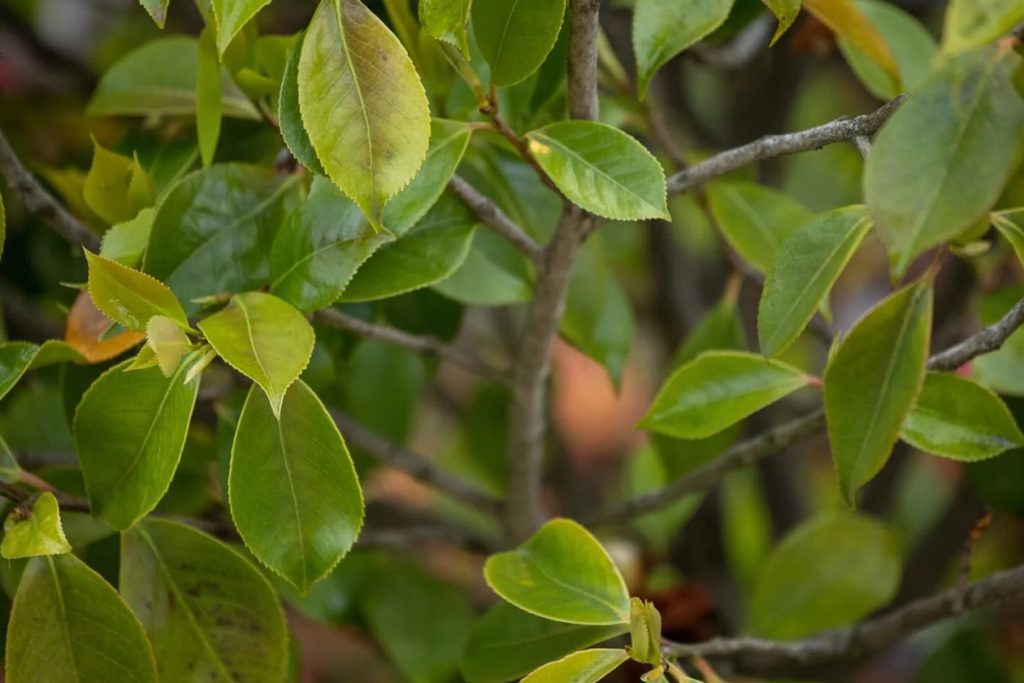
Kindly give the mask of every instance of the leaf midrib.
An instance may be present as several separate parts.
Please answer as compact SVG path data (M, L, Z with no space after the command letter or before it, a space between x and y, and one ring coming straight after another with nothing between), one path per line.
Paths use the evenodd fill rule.
M73 673L76 680L81 680L75 658L68 622L66 606L58 574L52 556L46 556L45 561L54 583L55 591L54 591L57 601L61 619L61 630L64 637L65 644L68 649L68 658Z
M349 70L352 75L353 86L359 102L360 113L363 119L366 136L368 172L374 195L378 186L375 170L373 146L373 135L360 79L357 71L354 66L345 35L345 26L342 15L341 3L347 0L334 0L333 5L338 28L338 32L342 50ZM373 197L374 204L376 204L376 197Z
M308 582L307 573L307 562L301 513L296 492L294 478L288 458L288 454L282 429L282 419L277 419L276 430L283 466L286 474L296 526L296 536L299 547L302 585L304 589Z

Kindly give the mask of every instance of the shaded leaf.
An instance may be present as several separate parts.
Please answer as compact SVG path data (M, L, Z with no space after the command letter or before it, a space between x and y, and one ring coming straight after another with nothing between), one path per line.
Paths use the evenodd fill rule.
M491 306L529 301L533 293L530 267L524 256L506 240L492 230L476 230L467 257L460 267L451 275L433 286L434 290L451 299L465 304Z
M184 365L167 379L157 367L128 372L126 362L112 368L99 377L86 392L78 405L73 422L75 444L93 511L119 530L127 529L156 506L169 486L180 459L199 386L198 381L183 383Z
M71 547L66 538L61 523L59 505L53 494L49 492L43 492L33 504L27 519L21 519L18 510L11 513L4 522L4 539L0 545L0 556L6 559L11 559L71 553Z
M216 41L212 27L208 25L199 36L196 84L196 123L199 148L203 166L207 167L212 164L220 135L222 119L221 104L221 68Z
M322 175L325 173L310 140L301 116L298 89L299 65L305 32L301 32L298 36L290 54L282 77L278 103L278 119L282 137L294 157L311 172Z
M424 161L430 136L430 114L426 97L412 62L399 41L377 17L358 0L322 0L307 30L300 58L298 84L300 110L309 138L326 173L364 212L376 228L380 229L385 202L410 182Z
M565 12L566 0L479 0L472 5L472 22L477 45L491 68L491 83L496 86L511 86L524 80L539 68L556 43Z
M80 683L107 683L120 680L135 683L155 683L157 679L152 652L141 627L117 592L101 577L75 556L68 554L35 558L28 563L15 595L7 636L5 663L7 680L13 683L67 682Z
M419 17L425 31L432 37L456 46L466 59L470 58L467 26L470 14L472 0L423 0L419 5Z
M363 522L363 497L349 453L334 422L316 395L299 380L288 389L277 420L265 395L254 386L250 391L237 426L231 452L229 491L232 517L246 545L259 560L304 592L333 569L354 543Z
M188 329L187 317L174 293L165 285L151 276L86 251L86 257L89 268L88 286L89 294L97 308L113 321L131 330L145 330L148 322L154 316L164 316L182 327Z
M140 0L140 3L160 29L163 29L165 24L167 11L169 0Z
M667 379L639 427L683 439L696 439L711 436L785 396L808 384L809 377L797 368L753 354L740 352L715 351L702 354L676 371Z
M306 367L312 354L315 338L312 327L302 314L286 302L274 296L257 292L251 292L234 296L228 306L199 323L199 327L212 347L226 362L258 384L268 396L273 414L279 417L286 391Z
M633 19L632 34L638 74L637 90L641 97L645 96L650 82L659 68L671 59L708 35L724 23L732 9L735 0L693 0L687 3L676 0L637 0Z
M1020 262L1024 265L1024 208L994 212L991 216L992 224L997 230L1010 244Z
M1024 139L1024 103L1012 84L1012 76L1021 62L1018 56L1008 51L982 50L953 59L921 87L891 118L877 137L867 161L864 177L865 200L889 251L894 274L903 275L914 258L926 250L971 228L993 206L1017 160L1017 148Z
M855 622L888 603L899 587L902 565L900 542L894 533L874 519L849 513L838 513L804 523L785 537L763 565L755 583L749 613L750 633L760 637L790 640Z
M930 372L926 377L923 387L915 405L902 427L901 438L922 451L966 462L987 459L1012 448L1024 446L1024 437L1008 408L997 395L971 380L953 374Z
M147 348L151 349L155 357L157 363L165 377L169 377L175 372L186 352L192 347L191 340L173 320L162 316L153 316L147 325Z
M2 255L3 249L6 239L6 221L4 204L2 196L0 194L0 255Z
M211 0L210 4L216 21L216 46L219 53L223 54L239 31L265 6L269 4L270 0Z
M763 0L764 3L779 21L776 30L773 35L771 42L773 45L792 25L798 16L802 4L801 0Z
M842 494L848 502L852 502L855 491L877 474L889 457L905 418L913 406L924 380L932 316L932 291L927 281L920 281L891 295L868 311L855 325L832 355L824 376L824 401L828 424L828 434Z
M152 205L155 200L155 190L147 173L139 163L138 158L129 158L105 149L93 139L94 153L91 167L84 181L83 190L83 197L86 204L95 214L108 223L114 224L130 220L136 216L141 209Z
M545 618L570 623L597 625L629 623L629 596L624 581L604 548L588 531L572 520L557 519L547 523L527 541L514 550L490 556L483 571L488 584L501 597L519 608Z
M883 36L860 10L853 0L803 0L804 8L832 30L837 36L855 47L895 78L899 78L899 71L891 49Z
M564 194L574 203L595 214L616 220L638 220L648 218L668 219L664 172L659 162L637 140L610 125L586 121L562 121L528 133L529 148L539 164Z
M768 356L777 356L787 349L803 331L823 302L827 301L831 289L870 229L871 223L863 206L855 206L831 211L813 218L781 244L768 271L761 297L758 318L758 333L762 352Z
M156 213L156 208L147 208L140 211L134 219L113 226L103 234L99 254L104 258L121 264L130 268L136 268L141 264L144 253L149 241L152 226Z
M1024 18L1024 5L1018 0L951 0L946 11L942 50L947 53L958 53L983 46L994 42L1010 33Z
M280 683L284 678L287 655L287 634L285 620L273 589L265 577L243 556L207 534L175 522L150 519L123 534L119 585L125 600L140 620L152 644L161 681L207 681L249 683Z
M69 345L59 340L49 340L40 345L24 342L10 342L0 343L0 398L6 396L28 370L66 362L85 363L87 359Z

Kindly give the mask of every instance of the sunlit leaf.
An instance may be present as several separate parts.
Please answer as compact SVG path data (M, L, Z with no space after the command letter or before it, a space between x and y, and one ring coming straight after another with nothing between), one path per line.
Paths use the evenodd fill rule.
M837 36L853 45L877 64L886 72L897 78L900 74L891 48L883 36L861 11L853 0L803 0L804 8L832 30Z
M112 320L131 330L145 330L148 322L154 316L161 316L171 319L180 326L188 328L187 317L176 296L167 286L150 276L86 251L89 268L88 292L97 308Z
M9 515L4 524L4 536L0 548L0 556L6 559L11 559L71 553L71 547L67 540L62 527L58 502L51 492L43 492L33 504L27 518L20 519L20 512L16 510Z
M223 54L232 40L238 33L270 0L211 0L210 4L216 21L216 46L219 53Z
M630 657L624 649L591 649L576 652L541 667L522 679L522 683L596 683L616 669Z

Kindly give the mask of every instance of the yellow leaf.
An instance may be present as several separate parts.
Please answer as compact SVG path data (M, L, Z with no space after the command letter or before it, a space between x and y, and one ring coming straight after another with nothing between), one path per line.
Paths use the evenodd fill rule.
M804 0L804 8L827 26L839 37L844 39L859 49L874 61L895 79L899 80L899 71L893 54L888 44L876 28L856 6L852 0Z

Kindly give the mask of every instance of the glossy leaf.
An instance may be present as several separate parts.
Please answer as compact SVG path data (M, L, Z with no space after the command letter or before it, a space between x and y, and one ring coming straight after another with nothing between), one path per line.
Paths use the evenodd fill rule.
M199 147L203 167L212 165L220 135L222 119L221 106L221 68L216 40L212 27L207 26L199 37L196 83L196 123Z
M539 68L556 43L565 12L566 0L479 0L472 5L472 21L475 38L481 52L491 68L491 83L496 86L511 86L523 81Z
M279 683L284 679L287 656L287 634L285 620L273 589L265 577L243 556L205 533L174 522L150 519L123 534L119 584L122 594L141 622L152 644L161 681L200 682Z
M735 0L695 0L687 3L676 0L637 0L633 20L632 34L638 74L638 91L641 96L645 95L651 80L658 69L671 59L708 35L724 23L732 9Z
M94 213L111 225L130 220L136 216L141 209L151 205L155 200L155 190L147 173L142 167L137 159L126 157L107 150L94 140L94 152L92 164L83 184L83 197L86 204Z
M626 133L605 124L583 121L562 121L528 133L529 148L539 164L564 194L574 203L595 214L616 220L638 220L648 218L668 218L664 172L658 161L637 141Z
M891 49L883 36L860 10L854 0L803 0L804 8L830 29L841 39L854 46L873 61L882 69L898 79L899 71Z
M126 372L127 363L122 363L105 372L85 393L76 411L73 424L75 444L93 511L119 530L127 529L156 506L167 490L179 462L199 387L198 381L183 383L184 368L180 367L169 379L157 368Z
M188 329L187 317L178 299L168 287L153 277L86 251L86 257L89 268L88 288L89 294L97 308L113 321L131 330L145 330L148 322L154 316L163 316Z
M256 292L235 295L227 307L199 323L199 327L210 344L226 362L262 387L269 399L273 414L279 417L287 388L297 379L308 363L312 353L315 337L312 327L302 314L289 304L274 296Z
M875 306L858 321L832 355L824 376L824 400L828 424L828 434L842 494L847 501L852 503L855 491L874 476L885 464L898 437L903 421L914 405L924 380L932 316L932 293L929 285L922 281L896 292Z
M377 300L412 291L442 281L457 270L466 259L475 231L475 219L467 214L464 208L450 200L425 218L413 229L399 239L384 246L357 271L340 298L341 301L352 302Z
M829 211L813 218L781 244L768 271L761 297L758 318L758 333L762 352L768 356L777 356L787 349L803 331L823 302L827 302L829 292L870 229L871 223L862 205Z
M164 28L169 2L169 0L140 0L140 3L160 29Z
M915 90L930 76L932 61L938 51L938 45L927 29L913 16L896 6L880 0L855 0L856 6L875 27L890 46L898 68L898 78L884 69L874 60L846 39L840 39L839 46L845 58L864 85L878 98L890 101L902 92Z
M805 523L786 536L763 565L755 584L750 606L749 621L751 634L761 637L788 640L853 623L882 607L894 596L899 585L902 567L900 543L896 535L879 522L867 517L846 513L838 513Z
M26 519L20 519L20 514L16 511L10 514L4 524L4 536L0 548L0 556L6 559L65 554L71 552L71 547L68 542L61 524L59 505L53 494L45 491L36 499Z
M290 54L282 79L278 102L278 117L282 138L297 161L314 173L322 175L324 170L309 139L300 111L298 86L300 57L305 37L305 32L299 34Z
M722 430L808 384L809 377L797 368L753 354L738 352L713 351L702 354L673 373L661 389L639 427L683 439L696 439L710 436Z
M990 44L1009 34L1024 18L1024 5L1018 0L951 0L947 9L942 48L945 53L958 53Z
M216 21L216 46L219 53L223 54L239 31L265 6L269 4L270 0L211 0L210 4Z
M325 177L317 176L313 181L310 193L303 205L291 215L276 237L270 256L271 292L307 314L328 306L337 300L351 279L367 259L391 238L373 230L359 208L347 198Z
M799 14L802 4L801 0L763 0L764 3L775 16L778 21L777 27L770 42L774 43L792 26Z
M971 380L951 374L931 372L927 376L914 408L902 426L901 438L916 448L929 453L967 462L987 459L1012 448L1024 446L1024 437L1008 408L996 394Z
M144 340L144 334L139 331L128 330L112 336L106 335L112 322L96 308L88 292L81 292L76 298L68 314L65 331L65 343L89 363L99 363L118 356Z
M955 58L921 87L894 115L878 135L867 161L864 179L865 199L888 250L895 275L904 274L914 258L926 250L967 231L993 206L1016 162L1016 149L1024 140L1024 103L1011 81L1021 59L1009 51L983 50Z
M721 181L709 185L707 189L708 202L712 217L730 245L749 263L764 273L771 267L777 249L784 240L802 227L813 215L806 207L790 197L776 190L749 181Z
M87 113L93 116L193 115L196 111L196 77L198 65L198 42L195 38L178 36L151 41L124 56L104 73L89 103ZM226 72L222 70L222 109L225 116L254 120L259 119L259 113L245 94L235 85Z
M616 669L630 657L624 649L592 649L579 651L543 666L522 679L522 683L596 683Z
M253 290L264 285L269 275L269 252L275 233L297 200L298 176L282 177L264 169L240 164L219 164L187 176L174 187L161 204L154 222L143 270L164 282L180 297L190 315L199 309L194 300L203 297Z
M505 602L498 602L476 624L463 651L461 673L468 683L501 683L520 678L535 669L579 649L592 646L623 634L629 629L626 624L597 626L570 624L545 619L523 611Z
M12 683L108 683L112 681L129 681L141 683L156 683L157 677L152 652L139 623L114 589L101 577L75 556L70 554L31 559L24 571L15 597L8 628L5 659L6 679Z
M288 389L277 420L266 397L254 386L250 391L237 426L231 452L229 491L232 517L246 545L258 559L302 591L325 576L351 548L362 526L363 502L360 486L346 446L334 422L318 398L303 382L298 381Z
M524 543L514 550L490 556L483 571L487 582L499 596L519 608L545 618L570 623L593 625L629 623L629 596L624 581L604 548L586 529L571 520L557 519L548 523Z
M435 39L449 43L458 48L465 58L469 59L468 24L472 4L472 0L423 0L419 5L419 17L425 31Z
M377 17L358 0L321 0L304 39L299 66L299 105L309 138L326 173L364 212L376 228L380 229L385 202L410 182L424 161L430 136L430 114L426 97L412 62L399 41Z
M87 360L71 346L58 340L50 340L39 346L28 342L8 342L0 344L0 399L6 396L28 370L65 362L83 363Z

